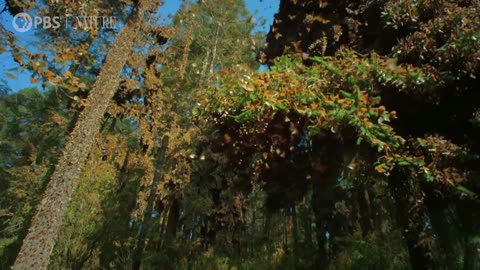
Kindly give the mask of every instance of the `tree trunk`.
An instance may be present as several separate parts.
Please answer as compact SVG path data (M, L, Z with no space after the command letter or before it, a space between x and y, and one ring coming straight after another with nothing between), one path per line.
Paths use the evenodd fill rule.
M352 217L357 219L361 229L363 237L366 237L370 232L374 230L374 215L372 209L369 191L364 187L358 187L353 190L353 197L352 201L355 206L355 213Z
M156 197L158 184L163 177L163 173L162 169L165 158L165 154L168 147L169 136L164 136L162 140L160 148L157 153L154 178L150 189L150 193L147 201L147 205L144 211L144 215L142 224L137 237L137 243L135 247L133 258L133 264L132 269L136 270L140 269L141 261L142 254L145 246L145 240L147 232L151 222L152 215L154 202Z
M288 251L289 247L288 247L289 229L289 223L290 219L288 215L284 215L284 213L281 215L285 217L283 224L284 224L284 242L283 244L285 252L288 256Z
M217 45L219 37L219 30L220 26L218 25L217 25L215 38L214 45L212 53L212 61L211 63L209 76L211 77L214 71L216 58L217 50Z
M78 179L99 129L99 124L109 103L115 92L119 83L119 78L128 56L132 51L134 39L135 39L146 11L153 7L156 1L149 1L143 0L137 7L136 13L125 25L116 38L108 54L104 65L87 100L88 105L81 114L78 121L67 142L65 148L48 185L42 200L33 219L27 235L23 242L21 249L14 264L13 269L46 269L49 263L49 259L51 254L71 196L78 183Z
M162 215L160 228L159 233L159 240L156 246L156 250L158 251L162 247L163 243L164 236L168 214L166 207L165 206Z
M299 265L298 264L298 257L300 253L299 248L299 238L298 225L297 218L296 205L292 203L291 210L292 232L293 240L293 251L292 253L294 257L295 266Z
M180 216L179 214L180 206L178 200L174 198L171 206L169 212L165 236L164 246L169 244L175 239L178 225L178 221Z
M305 212L303 217L304 225L304 230L305 248L309 251L313 247L312 232L312 222L311 217L309 212Z
M316 267L321 269L325 268L326 264L328 261L327 254L328 256L327 249L327 239L326 235L327 231L327 221L329 220L329 216L331 208L330 203L324 206L324 201L321 200L326 198L320 197L324 194L314 194L312 197L312 208L315 214L314 220L316 229L316 237L318 249L318 255L316 263Z
M272 253L271 251L273 247L272 234L271 236L272 227L272 223L273 213L271 213L269 209L264 209L264 215L263 234L263 243L269 255L269 260Z
M412 269L435 269L432 243L433 241L431 232L428 226L430 221L427 215L426 208L424 201L424 195L420 188L420 186L416 179L408 175L408 173L401 171L394 171L389 180L389 184L395 200L398 221L402 227L402 234L407 243Z
M311 203L314 214L314 220L316 227L316 238L319 252L316 262L316 268L323 269L327 266L329 259L329 250L327 247L327 231L331 236L331 232L327 230L330 225L335 203L335 197L334 193L335 189L336 181L338 174L337 170L329 170L329 172L321 176L321 182L315 183L313 187L312 199ZM339 167L332 167L337 168Z

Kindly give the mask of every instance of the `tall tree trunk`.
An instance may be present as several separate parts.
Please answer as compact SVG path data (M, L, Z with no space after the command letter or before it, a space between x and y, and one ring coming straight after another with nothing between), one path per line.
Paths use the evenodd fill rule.
M337 184L337 180L340 174L341 165L340 161L342 157L338 154L341 153L340 148L335 142L329 141L328 144L328 149L323 149L324 160L316 161L322 164L325 164L327 168L326 171L314 171L312 175L312 179L319 179L313 183L311 205L314 216L314 220L316 227L316 238L319 251L315 262L316 268L323 269L328 265L329 259L329 250L327 247L327 232L331 235L331 231L327 231L331 226L332 218L334 213L335 199L335 187ZM331 240L332 236L328 239Z
M329 254L327 246L327 231L330 235L332 233L328 231L329 224L333 213L335 199L334 194L335 179L337 178L334 175L329 175L322 179L322 183L314 185L312 197L312 209L314 213L314 219L316 230L316 237L318 248L318 255L316 258L316 268L323 269L327 266L329 259Z
M220 26L218 25L217 25L215 37L214 45L212 53L212 61L210 67L210 71L209 76L211 77L214 71L216 58L217 50L217 45L219 37L219 30Z
M99 124L109 103L115 92L119 83L119 78L128 56L132 51L134 39L135 39L146 11L155 6L157 1L150 1L142 0L138 5L134 16L130 18L118 35L109 51L104 65L87 100L88 105L81 114L78 121L67 142L65 148L48 185L42 200L33 219L27 235L23 242L21 249L14 264L13 269L46 269L49 263L49 259L51 254L71 196L78 183L78 179L99 129Z
M328 261L327 243L327 239L326 235L327 231L327 225L333 206L332 207L333 202L328 199L330 197L327 193L315 192L314 190L314 194L312 197L312 208L315 215L314 219L316 230L316 237L318 248L318 255L316 263L316 267L323 269L326 265Z
M159 233L159 240L157 244L156 245L156 249L158 252L161 248L163 244L163 242L166 225L168 214L169 211L165 208L165 205L162 213L161 216L161 223Z
M307 251L310 251L313 246L312 231L312 220L310 214L310 213L305 211L304 215L302 216L304 223L304 231L305 247Z
M298 257L300 253L299 248L299 238L298 223L297 218L296 205L293 203L291 207L291 216L292 226L293 246L293 251L292 253L294 257L295 266L299 265L298 264Z
M352 217L359 221L358 222L360 226L362 232L362 236L365 237L372 231L374 230L374 215L372 209L369 191L367 188L361 186L353 189L353 195L352 202L355 207L354 215Z
M284 244L283 242L285 253L289 254L288 253L288 249L289 249L288 245L289 231L290 223L289 225L290 220L289 215L285 215L284 213L280 214L285 217L283 224L284 224Z
M162 169L165 158L165 154L168 147L169 136L164 136L162 140L160 148L157 153L154 178L151 185L150 189L150 193L147 201L147 205L144 211L143 221L137 237L137 244L136 244L133 256L133 264L132 269L136 270L140 269L141 261L142 254L145 246L145 241L146 235L150 226L152 215L154 202L156 197L157 192L157 188L160 182L163 177L163 173Z
M430 222L426 211L426 207L424 201L424 195L417 180L406 172L398 170L393 172L389 180L389 184L395 200L397 215L397 219L401 225L403 235L407 243L412 269L435 269L433 250L433 243L432 234L428 226Z
M272 227L272 222L273 214L269 209L265 208L264 211L264 215L263 234L263 243L269 255L269 260L272 253L271 251L273 247L272 234L271 235Z
M164 246L167 246L175 239L178 225L178 221L180 217L180 207L179 203L177 199L173 198L172 204L171 204L169 212L166 230L165 235Z

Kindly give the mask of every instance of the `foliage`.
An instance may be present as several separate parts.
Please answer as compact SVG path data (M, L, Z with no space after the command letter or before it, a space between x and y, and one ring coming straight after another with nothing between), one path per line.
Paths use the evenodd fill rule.
M18 246L29 222L36 205L51 173L68 130L72 113L66 106L67 102L64 96L58 94L54 91L41 92L35 88L28 88L15 93L0 97L0 112L2 116L0 121L0 145L1 149L0 168L2 183L0 206L1 210L1 240L2 244L0 252L6 263L10 263L18 251Z
M99 129L71 202L51 262L51 268L214 269L476 269L480 262L479 243L479 111L478 104L479 48L478 1L313 1L281 1L265 44L259 49L261 35L251 35L254 20L242 1L184 1L170 25L142 24L131 53L126 60L117 88L100 123L92 122ZM0 27L0 53L9 52L22 69L30 69L33 83L42 81L49 91L27 89L13 94L0 83L0 193L0 252L6 268L13 258L68 132L73 111L92 112L94 105L85 102L101 68L115 32L73 28L43 31L41 39L56 46L30 52L15 37ZM22 6L44 12L68 12L80 8L95 15L116 14L125 22L135 1L68 2L45 1L45 6ZM259 72L254 53L261 62L269 64L269 70ZM155 14L147 14L149 22L156 20ZM5 75L15 79L15 69ZM18 8L9 2L9 10Z
M219 125L228 125L233 118L238 124L238 136L231 143L249 147L255 145L258 151L262 151L266 160L270 155L291 156L286 153L295 151L297 139L288 140L288 136L297 137L306 131L312 139L326 133L336 134L346 140L355 139L358 146L364 141L381 154L375 168L377 172L387 174L397 166L410 166L415 172L424 175L428 181L436 180L452 184L462 182L459 176L454 182L437 170L438 161L450 159L466 155L461 148L444 140L433 141L433 137L417 139L417 144L408 144L416 147L417 153L409 153L404 150L405 139L397 135L389 122L397 117L396 111L389 112L381 103L381 99L378 95L383 87L388 87L391 81L402 88L412 89L417 84L425 88L431 83L422 79L422 83L418 84L417 72L408 68L396 67L396 72L392 71L391 62L375 55L363 57L350 51L342 51L340 57L312 58L314 64L308 67L284 57L277 62L270 72L264 72L236 81L227 81L218 88L212 89L207 103L199 105L198 110L205 108L202 115L212 115L215 122ZM286 137L278 140L291 144L277 144L267 136L263 136L278 116L284 117L283 124L290 134L281 134ZM419 157L421 149L441 154L427 164L423 158ZM425 143L429 140L439 146L434 147ZM445 170L457 170L451 168Z

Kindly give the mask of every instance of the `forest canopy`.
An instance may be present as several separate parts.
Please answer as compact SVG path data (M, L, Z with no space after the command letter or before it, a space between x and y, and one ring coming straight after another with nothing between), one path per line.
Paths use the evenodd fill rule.
M162 1L6 1L1 15L18 20L20 11L39 19L57 15L61 27L34 28L37 44L26 43L23 36L7 25L0 25L0 53L14 68L1 68L0 83L0 269L28 269L480 269L480 90L480 1L417 0L306 1L282 0L275 2L278 12L267 20L268 32L257 31L259 21L243 0L185 0L168 20L162 17L168 5ZM90 18L115 18L116 29L87 23L85 13ZM27 86L19 91L10 89L11 80ZM60 14L74 14L68 19Z

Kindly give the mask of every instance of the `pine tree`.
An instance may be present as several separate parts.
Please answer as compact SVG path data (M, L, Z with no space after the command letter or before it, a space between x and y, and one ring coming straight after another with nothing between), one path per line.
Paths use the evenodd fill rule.
M22 248L13 267L15 269L25 269L32 268L45 269L48 265L50 256L71 195L77 184L77 179L98 131L98 124L107 108L108 101L112 98L118 84L118 79L126 61L123 55L128 55L132 49L133 43L145 13L153 7L155 3L147 2L142 2L137 7L137 13L126 24L117 37L106 58L106 64L102 67L102 71L99 75L87 100L89 108L82 112L76 125L69 138L55 171L52 176L43 198L32 221L32 225L23 243Z

